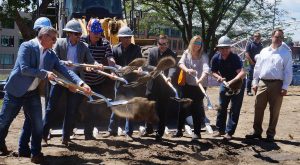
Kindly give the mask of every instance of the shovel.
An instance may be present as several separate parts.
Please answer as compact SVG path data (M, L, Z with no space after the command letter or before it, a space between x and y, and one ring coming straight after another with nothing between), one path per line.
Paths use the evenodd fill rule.
M208 95L207 94L204 88L201 83L198 83L198 85L200 89L204 95L207 100L207 104L209 104L207 106L209 110L212 110L213 108L213 106ZM197 73L196 76L193 76L195 79L197 83L199 79L197 77Z
M163 58L158 62L158 63L156 67L150 72L144 71L141 73L145 76L140 77L135 81L131 82L128 84L122 85L125 87L136 87L140 85L144 84L150 80L155 78L163 71L170 68L175 66L176 62L173 57L168 56ZM137 70L133 70L132 72L137 72Z
M167 84L173 91L175 93L175 97L171 97L171 99L173 99L178 102L183 102L190 101L190 99L186 98L180 98L176 89L172 84L172 83L168 81L166 76L161 72L160 75Z
M89 101L88 102L93 104L97 104L105 102L109 108L116 105L127 104L127 101L125 100L111 101L111 99L107 98L104 96L100 94L93 91L92 92L91 96L87 95L83 92L85 89L81 87L67 81L60 78L56 78L54 79L55 83L56 83L65 87L69 88L70 86L77 89L77 92L84 95L88 97ZM101 98L96 100L91 97L94 96L98 98Z

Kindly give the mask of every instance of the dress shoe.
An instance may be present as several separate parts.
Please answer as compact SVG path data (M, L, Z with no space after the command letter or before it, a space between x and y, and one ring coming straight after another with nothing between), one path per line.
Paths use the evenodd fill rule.
M62 142L62 144L66 146L67 148L69 145L70 140L68 139L63 139Z
M232 135L230 135L227 133L223 138L223 140L228 141L230 141L232 139Z
M199 134L195 134L195 132L192 136L192 141L197 141L195 140L201 139L201 135Z
M31 153L30 152L28 153L17 152L13 152L12 155L15 157L19 157L30 158L31 157Z
M1 154L0 155L4 156L10 154L10 151L8 150L6 145L5 144L2 146L0 146L0 150Z
M133 137L132 139L131 135L125 134L126 141L130 142L133 141Z
M252 133L253 134L249 134L244 137L247 139L262 139L262 136L260 134Z
M267 138L264 140L267 142L273 143L275 141L273 136L271 136L267 135Z
M176 133L171 136L174 138L178 138L183 136L183 133L181 131L177 131Z
M221 137L226 134L224 133L226 132L218 132L220 131L216 132L213 134L213 137Z
M160 142L158 141L162 141L162 136L158 134L156 134L155 137L155 141Z
M42 164L44 161L44 157L42 153L37 155L36 155L31 158L31 162L37 164Z

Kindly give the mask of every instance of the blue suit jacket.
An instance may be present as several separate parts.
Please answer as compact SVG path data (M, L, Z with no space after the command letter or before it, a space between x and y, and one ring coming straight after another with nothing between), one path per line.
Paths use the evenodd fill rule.
M60 61L54 51L49 49L45 55L42 69L39 69L40 57L40 52L37 38L32 40L22 43L19 49L17 59L13 69L10 75L4 88L8 93L16 97L20 97L24 95L28 90L35 78L46 79L47 77L47 71L56 71L63 75L66 78L72 82L78 84L82 81L75 73L67 69Z

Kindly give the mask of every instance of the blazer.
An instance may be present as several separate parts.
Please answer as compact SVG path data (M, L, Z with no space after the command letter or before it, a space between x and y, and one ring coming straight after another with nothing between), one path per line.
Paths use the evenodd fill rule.
M72 82L78 84L79 84L83 81L73 72L68 70L60 61L54 51L50 49L48 49L43 61L44 63L41 70L39 69L40 57L40 51L38 41L37 39L32 39L32 40L22 43L19 49L17 58L13 69L10 74L6 84L4 88L8 93L16 97L20 97L24 95L28 90L35 78L39 78L43 80L47 78L47 71L56 71Z
M78 63L86 63L93 64L97 63L92 56L89 49L87 44L81 41L79 41L77 47L77 59ZM66 61L67 59L67 58L68 38L59 38L56 43L54 47L54 50L58 56L60 60L62 60ZM79 74L82 79L84 76L84 72L83 68L75 68L75 73Z

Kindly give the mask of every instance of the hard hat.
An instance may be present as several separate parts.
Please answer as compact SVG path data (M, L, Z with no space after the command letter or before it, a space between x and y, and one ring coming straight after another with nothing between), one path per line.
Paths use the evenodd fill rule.
M34 23L34 25L33 29L37 31L41 28L46 27L51 27L52 25L50 19L46 17L42 17L38 18Z
M217 47L231 47L232 43L231 44L231 39L230 38L226 36L222 36L218 41L218 43Z
M118 32L118 37L129 37L133 36L133 32L129 27L125 26L121 28L120 28Z
M104 29L102 29L100 21L97 19L91 19L88 23L87 28L88 30L96 34L98 34L104 31L102 30Z
M69 21L68 21L64 29L63 30L63 31L70 32L78 33L82 33L82 29L80 24L77 20L73 19Z

